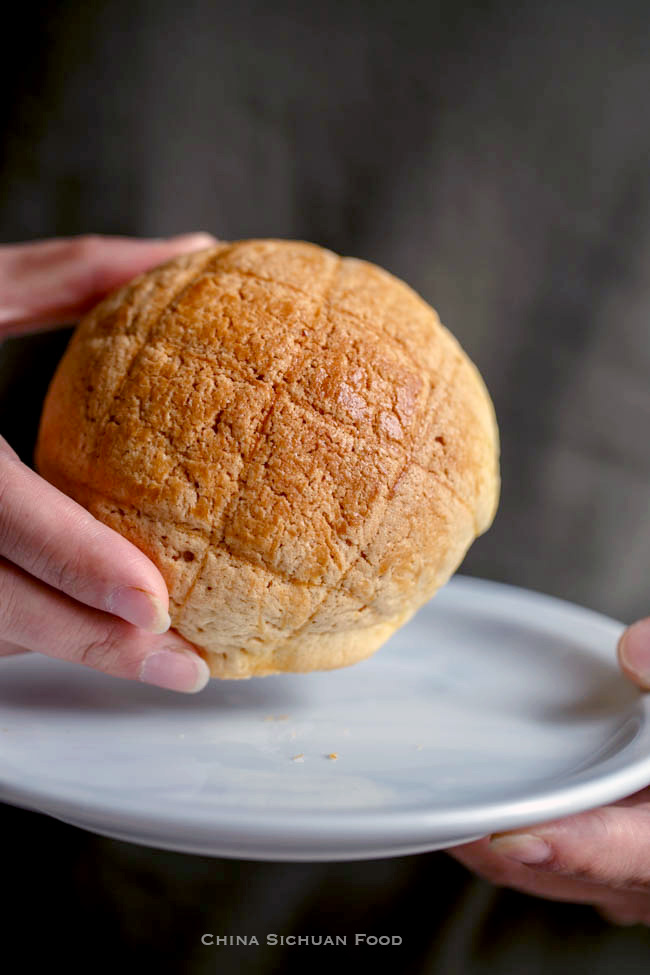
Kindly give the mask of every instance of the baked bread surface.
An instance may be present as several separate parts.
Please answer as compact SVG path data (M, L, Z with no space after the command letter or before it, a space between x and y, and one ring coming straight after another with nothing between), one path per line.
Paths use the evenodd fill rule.
M255 240L229 243L175 259L143 275L105 299L81 321L54 376L44 404L35 461L42 475L144 551L160 568L169 589L172 626L200 649L215 677L232 678L346 666L370 655L451 577L472 541L492 523L499 494L498 433L493 407L480 374L430 306L403 282L376 266L301 241Z

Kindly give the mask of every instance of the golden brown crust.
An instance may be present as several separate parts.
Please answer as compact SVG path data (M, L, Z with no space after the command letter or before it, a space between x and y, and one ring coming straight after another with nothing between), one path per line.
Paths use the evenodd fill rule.
M141 548L158 565L168 585L173 627L200 648L216 678L342 667L370 655L443 584L456 569L473 539L491 525L499 498L498 435L493 406L477 370L431 308L404 283L375 266L298 241L240 241L176 259L144 275L106 299L81 322L47 392L35 458L43 475Z

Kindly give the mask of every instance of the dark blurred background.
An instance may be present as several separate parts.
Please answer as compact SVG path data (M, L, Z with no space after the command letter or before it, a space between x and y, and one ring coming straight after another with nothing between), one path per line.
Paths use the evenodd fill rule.
M8 241L92 232L159 236L202 228L227 239L255 236L297 237L377 262L402 277L432 303L480 368L494 399L503 439L503 501L494 527L471 550L462 571L546 591L627 620L650 613L650 125L650 12L646 1L545 3L325 0L319 2L95 1L23 4L4 26L0 146L0 239ZM51 820L4 806L0 810L8 913L3 945L15 938L26 961L65 960L70 971L90 964L99 973L128 962L171 972L287 972L359 965L358 950L202 948L200 933L315 933L395 930L405 943L376 959L406 973L646 973L650 966L647 933L610 927L588 908L544 902L487 886L442 854L358 864L316 865L253 864L163 853L97 838ZM45 387L70 333L65 331L6 342L0 350L0 431L29 461Z

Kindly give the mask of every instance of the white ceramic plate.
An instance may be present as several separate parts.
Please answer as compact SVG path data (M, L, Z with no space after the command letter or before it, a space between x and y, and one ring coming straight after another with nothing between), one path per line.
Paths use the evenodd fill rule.
M620 798L650 783L650 702L619 674L614 650L622 625L589 611L532 592L458 576L374 657L349 669L313 674L214 683L194 698L118 680L34 654L6 659L0 663L0 798L111 837L187 852L268 860L329 860L383 857L443 848L495 831L543 821Z

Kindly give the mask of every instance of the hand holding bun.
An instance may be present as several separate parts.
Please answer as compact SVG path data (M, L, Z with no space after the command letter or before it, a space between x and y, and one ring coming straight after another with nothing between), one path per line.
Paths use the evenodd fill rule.
M81 321L51 383L43 411L35 460L42 475L140 548L158 566L169 589L172 626L202 652L214 677L230 678L347 666L371 654L452 575L474 538L490 526L499 497L498 434L492 404L478 372L432 309L406 285L376 266L300 242L261 240L226 244L173 259L109 296Z

